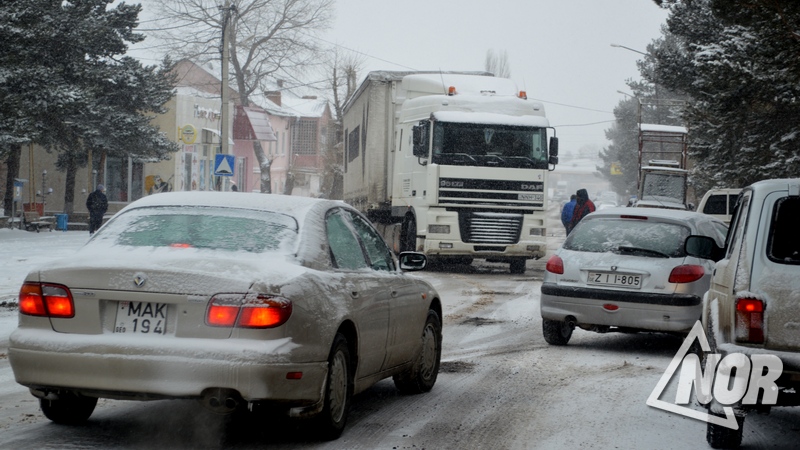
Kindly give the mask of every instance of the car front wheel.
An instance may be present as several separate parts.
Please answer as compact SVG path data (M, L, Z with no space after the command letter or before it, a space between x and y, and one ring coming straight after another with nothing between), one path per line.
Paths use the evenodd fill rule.
M421 338L422 342L422 348L416 360L409 369L393 377L395 385L399 391L405 394L416 394L430 391L436 382L440 364L442 344L442 325L438 314L434 310L429 310Z
M328 361L329 365L325 394L323 410L317 418L317 430L321 438L327 440L337 439L343 433L353 393L353 378L351 357L346 338L338 332L334 339Z
M547 343L553 345L567 345L573 332L573 327L568 322L545 319L544 318L542 323L543 331L543 335Z
M40 406L43 413L48 419L58 424L73 425L80 424L86 422L93 412L96 406L98 399L94 397L87 397L71 393L60 393L57 399L50 400L43 398L40 399Z

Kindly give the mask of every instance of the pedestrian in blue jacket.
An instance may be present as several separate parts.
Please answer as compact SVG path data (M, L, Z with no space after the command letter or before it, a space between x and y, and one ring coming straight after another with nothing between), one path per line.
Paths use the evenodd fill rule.
M570 198L570 201L563 206L561 213L561 219L562 223L566 230L568 235L571 230L571 221L573 214L574 209L576 205L576 201L577 197L574 193Z

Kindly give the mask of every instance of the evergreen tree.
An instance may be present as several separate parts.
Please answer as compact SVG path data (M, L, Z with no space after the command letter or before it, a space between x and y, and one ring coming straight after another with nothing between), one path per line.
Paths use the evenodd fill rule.
M87 166L89 153L164 159L179 148L149 123L154 115L165 112L163 104L173 96L174 80L169 74L172 65L167 59L160 68L143 66L136 60L123 56L129 43L143 41L144 35L134 33L141 7L122 3L110 8L111 0L7 0L0 4L0 69L0 94L4 99L0 111L0 151L9 161L9 181L18 175L11 172L13 160L23 142L34 142L58 154L57 168L67 171L65 191L65 207L69 214L74 197L74 173L78 168ZM6 192L5 205L10 206L12 192Z

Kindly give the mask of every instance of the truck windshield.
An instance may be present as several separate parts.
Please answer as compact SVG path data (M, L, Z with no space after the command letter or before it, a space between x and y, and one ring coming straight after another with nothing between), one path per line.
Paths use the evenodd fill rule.
M433 149L432 162L436 164L469 166L547 169L546 129L529 127L443 122L435 122L433 130Z
M644 173L643 187L641 194L641 200L648 200L665 201L683 203L685 198L685 176L681 174L673 174L656 172Z

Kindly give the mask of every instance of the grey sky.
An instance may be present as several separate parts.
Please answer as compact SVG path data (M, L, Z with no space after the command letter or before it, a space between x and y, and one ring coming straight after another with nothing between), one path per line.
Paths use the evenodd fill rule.
M545 101L545 109L552 125L556 126L562 151L572 151L589 144L607 146L604 133L613 119L612 110L623 96L616 91L628 91L625 81L630 78L640 79L635 63L643 55L621 48L610 47L611 42L644 52L648 43L659 37L668 13L649 0L406 0L400 2L337 0L334 26L325 36L330 42L365 54L365 70L482 70L487 49L507 51L513 80L533 98ZM603 122L592 126L570 126L597 122Z

